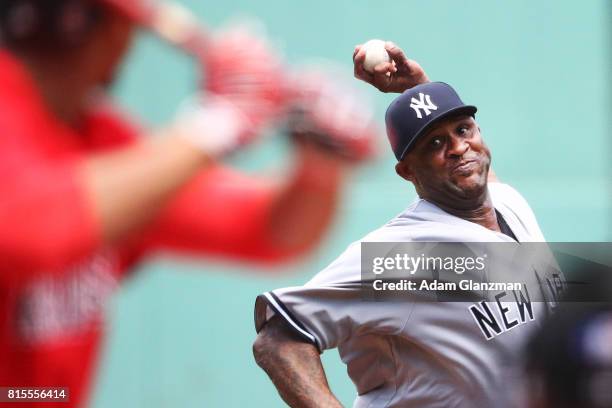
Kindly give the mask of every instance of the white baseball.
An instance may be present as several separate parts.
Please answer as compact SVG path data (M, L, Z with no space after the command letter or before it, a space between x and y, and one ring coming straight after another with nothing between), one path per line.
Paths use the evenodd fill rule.
M376 39L373 39L366 42L362 47L365 51L365 59L363 65L364 69L370 73L374 72L374 67L383 62L390 62L390 57L388 53L385 48L385 41Z

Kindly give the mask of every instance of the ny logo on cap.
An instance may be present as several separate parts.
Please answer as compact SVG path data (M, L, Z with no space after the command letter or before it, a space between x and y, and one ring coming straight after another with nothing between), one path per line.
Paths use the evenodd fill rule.
M420 119L423 117L421 110L423 110L426 116L430 115L432 110L436 110L439 108L431 102L430 95L426 95L421 92L419 94L419 99L412 97L411 100L410 108L414 109L418 118Z

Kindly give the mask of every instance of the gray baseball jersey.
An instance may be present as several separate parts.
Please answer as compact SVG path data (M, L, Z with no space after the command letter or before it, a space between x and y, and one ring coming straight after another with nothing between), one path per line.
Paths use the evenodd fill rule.
M361 242L514 242L510 237L451 215L421 198L387 224L353 244L331 264L303 286L279 289L259 295L255 310L256 328L258 332L272 315L278 314L304 339L316 345L320 351L337 347L358 394L353 407L496 407L509 405L506 369L510 369L519 349L547 312L548 304L532 302L527 307L510 295L495 302L472 304L461 302L372 302L363 300L355 283L361 280ZM489 190L494 206L503 217L519 242L543 242L544 238L531 209L522 196L508 185L490 182ZM489 325L478 321L474 308L480 309L480 314L488 313Z

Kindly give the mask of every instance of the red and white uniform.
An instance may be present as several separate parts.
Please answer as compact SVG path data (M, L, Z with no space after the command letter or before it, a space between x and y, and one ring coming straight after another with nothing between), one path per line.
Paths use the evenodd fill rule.
M94 153L122 148L138 141L136 131L116 113L105 111L90 114L78 133L61 123L45 108L32 80L16 59L6 52L0 53L0 386L41 387L69 387L71 404L56 404L63 407L84 405L103 333L102 314L106 301L132 266L146 253L165 248L246 259L275 260L292 254L280 252L269 243L265 223L274 198L274 190L263 182L225 168L217 167L204 171L183 189L150 226L128 242L115 247L102 247L100 227L84 189L79 168L83 160ZM39 406L51 407L55 404L45 403Z

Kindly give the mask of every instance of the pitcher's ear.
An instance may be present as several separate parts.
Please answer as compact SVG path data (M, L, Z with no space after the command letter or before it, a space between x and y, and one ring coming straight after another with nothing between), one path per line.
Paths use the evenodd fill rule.
M414 180L414 175L408 160L404 159L396 164L395 167L396 172L399 176L408 181L413 182Z

